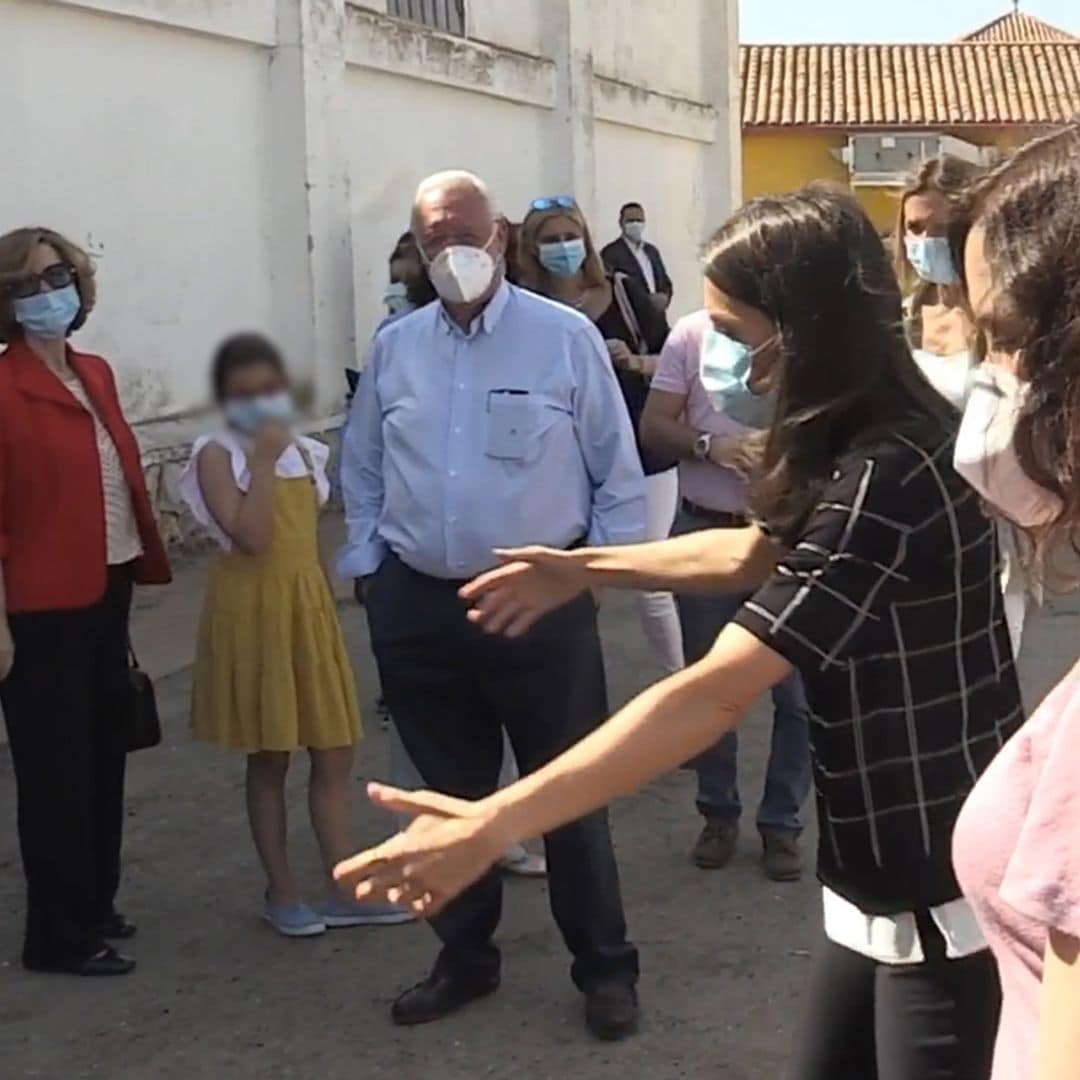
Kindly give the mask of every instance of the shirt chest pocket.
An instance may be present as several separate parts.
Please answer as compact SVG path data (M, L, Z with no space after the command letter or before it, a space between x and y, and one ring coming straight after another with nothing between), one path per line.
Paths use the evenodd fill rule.
M549 399L526 393L493 393L489 398L486 419L485 453L492 458L512 462L533 462L539 458L547 435L561 424L573 422L569 411Z

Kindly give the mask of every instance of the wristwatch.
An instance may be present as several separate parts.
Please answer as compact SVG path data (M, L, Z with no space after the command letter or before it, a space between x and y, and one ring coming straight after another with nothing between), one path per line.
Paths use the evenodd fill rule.
M693 446L693 455L695 459L703 462L709 460L713 436L711 433L703 433L698 436Z

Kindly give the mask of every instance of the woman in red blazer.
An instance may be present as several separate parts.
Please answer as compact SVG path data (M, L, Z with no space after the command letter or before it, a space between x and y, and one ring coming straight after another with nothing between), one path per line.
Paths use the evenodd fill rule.
M93 975L127 974L135 965L109 943L133 936L135 929L113 907L119 880L125 762L124 713L131 705L128 677L128 618L133 584L165 584L171 576L145 487L136 440L121 411L112 373L105 360L73 351L66 338L86 321L96 299L92 266L84 251L49 229L23 229L0 237L0 370L0 692L18 788L18 828L28 891L23 961L28 969Z

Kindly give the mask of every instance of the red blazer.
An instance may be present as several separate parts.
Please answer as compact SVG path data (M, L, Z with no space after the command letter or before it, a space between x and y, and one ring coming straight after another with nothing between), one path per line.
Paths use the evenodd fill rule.
M10 613L77 608L93 605L105 594L107 566L104 500L93 418L23 341L15 341L0 357L0 552ZM68 359L115 444L130 488L144 554L135 564L135 581L141 584L165 584L172 578L146 489L136 440L122 413L112 372L105 360L68 349Z

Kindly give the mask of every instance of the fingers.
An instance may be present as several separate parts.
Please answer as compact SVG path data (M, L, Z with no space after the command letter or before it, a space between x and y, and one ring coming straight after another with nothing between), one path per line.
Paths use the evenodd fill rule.
M494 554L504 563L520 562L531 565L541 565L550 564L565 554L563 551L536 545L513 549L495 549Z
M430 791L405 791L377 783L368 784L367 792L369 799L381 808L394 813L416 816L429 815L440 817L462 817L469 813L472 804L467 801Z
M334 867L333 874L334 880L340 882L359 876L369 874L385 863L387 844L381 844L351 857L340 862Z
M459 596L466 601L474 601L493 592L518 575L522 568L504 565L482 574L469 582L459 590Z

